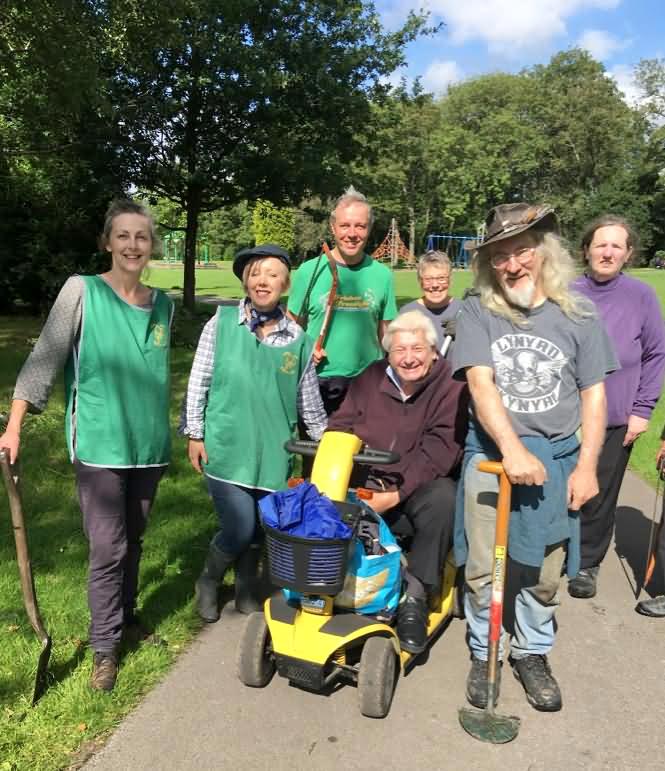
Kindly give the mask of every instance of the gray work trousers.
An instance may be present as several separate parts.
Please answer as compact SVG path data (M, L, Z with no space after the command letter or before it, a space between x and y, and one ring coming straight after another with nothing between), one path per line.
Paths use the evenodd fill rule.
M89 544L88 600L91 616L89 642L94 651L109 652L118 648L122 633L123 619L131 617L135 608L138 585L139 564L142 551L142 539L159 482L167 467L134 468L124 469L102 468L86 465L76 460L74 464L79 502L83 517L83 528Z

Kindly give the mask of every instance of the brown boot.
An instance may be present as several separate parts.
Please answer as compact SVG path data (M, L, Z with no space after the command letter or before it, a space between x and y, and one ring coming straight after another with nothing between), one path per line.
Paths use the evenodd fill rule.
M112 651L108 652L94 652L93 667L90 683L91 689L108 692L112 691L115 685L118 672L118 654Z

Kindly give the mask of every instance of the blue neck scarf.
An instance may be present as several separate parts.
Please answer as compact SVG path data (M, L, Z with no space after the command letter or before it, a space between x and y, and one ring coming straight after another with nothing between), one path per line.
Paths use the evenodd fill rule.
M279 304L269 311L259 311L255 309L249 300L247 302L249 306L249 329L253 334L259 326L263 326L266 322L277 319L281 319L283 313Z

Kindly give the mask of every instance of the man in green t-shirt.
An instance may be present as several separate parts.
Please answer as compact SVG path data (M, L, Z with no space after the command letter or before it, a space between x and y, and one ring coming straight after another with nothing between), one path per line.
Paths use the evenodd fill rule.
M334 412L342 402L350 381L374 361L384 358L381 343L385 327L397 314L391 271L364 252L373 221L372 210L364 195L350 187L336 202L330 217L330 227L335 240L335 247L332 252L337 267L338 283L331 320L320 352L312 354L317 367L321 392L327 414ZM288 304L289 314L304 328L314 341L318 338L323 322L332 281L332 271L324 256L305 262L295 274Z

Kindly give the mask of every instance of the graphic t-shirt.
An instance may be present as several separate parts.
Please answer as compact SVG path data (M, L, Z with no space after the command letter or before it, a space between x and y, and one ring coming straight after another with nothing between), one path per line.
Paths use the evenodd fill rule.
M366 255L359 264L352 266L337 265L338 277L338 288L331 321L323 345L327 356L316 369L319 377L354 377L366 369L368 365L384 356L378 337L378 321L393 319L397 314L392 275L389 269ZM329 293L332 286L332 275L326 256L306 261L295 273L288 303L288 310L296 316L305 317L307 324L307 334L313 340L317 339L323 322Z
M465 367L486 366L494 370L495 383L518 436L544 436L551 439L565 438L575 432L580 426L580 391L601 381L618 366L611 343L601 322L595 315L577 320L568 318L556 304L548 300L540 306L527 312L528 327L522 328L482 307L478 296L470 296L465 300L457 322L457 334L452 366L457 377L462 377Z

